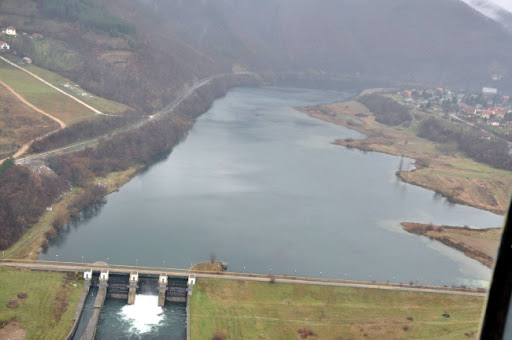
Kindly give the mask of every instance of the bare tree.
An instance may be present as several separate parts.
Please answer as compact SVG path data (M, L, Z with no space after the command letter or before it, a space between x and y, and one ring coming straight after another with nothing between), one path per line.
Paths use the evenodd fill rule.
M216 260L217 258L215 253L213 252L211 252L210 255L210 262L213 264Z

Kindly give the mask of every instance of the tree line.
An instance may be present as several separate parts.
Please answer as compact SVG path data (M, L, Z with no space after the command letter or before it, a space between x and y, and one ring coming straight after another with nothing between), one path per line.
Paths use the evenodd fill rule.
M420 122L418 126L418 136L440 143L446 143L455 142L459 150L476 161L487 164L493 167L512 171L512 157L510 154L510 148L507 142L498 138L490 136L479 130L466 128L432 116Z
M374 116L377 122L391 126L395 126L412 121L412 116L410 113L408 108L392 99L378 94L369 94L359 97L357 100L368 108Z
M94 31L107 33L113 36L117 36L120 34L133 35L137 32L135 25L121 18L114 16L103 6L95 4L89 0L41 0L40 5L43 12L47 17L63 19L78 22L83 28Z
M39 140L36 140L31 146L29 150L32 153L39 153L65 146L77 141L91 139L108 133L134 123L142 118L133 115L129 112L125 112L116 117L99 117L93 120L80 122L67 127Z
M11 165L3 174L0 179L0 249L3 250L15 243L32 224L36 223L39 218L48 206L51 206L69 186L67 185L65 180L56 176L50 172L42 171L35 172L31 171L29 167L21 165Z

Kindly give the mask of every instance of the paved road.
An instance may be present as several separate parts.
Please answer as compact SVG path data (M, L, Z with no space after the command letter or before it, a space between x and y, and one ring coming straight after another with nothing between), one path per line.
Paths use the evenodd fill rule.
M0 262L0 266L6 266L18 268L37 270L63 271L80 272L87 268L91 268L96 271L108 268L111 273L116 273L127 274L131 272L136 271L142 274L153 274L158 275L165 271L169 276L181 277L187 277L192 274L199 278L209 278L264 282L269 282L269 276L264 274L256 274L229 272L219 273L195 272L183 269L154 267L130 266L101 263L77 263L71 262L37 261L4 260ZM390 290L423 293L458 295L484 297L488 294L484 291L468 290L447 287L427 286L410 286L391 283L358 281L324 278L303 277L276 275L274 277L276 283L304 284L309 285L345 287Z
M187 89L168 105L168 106L138 123L110 134L110 137L120 132L132 130L137 128L149 121L163 117L166 114L172 111L199 88L218 78L230 75L248 75L257 76L257 74L252 72L237 72L228 74L227 73L214 75L197 81ZM85 141L61 148L43 153L15 160L17 164L22 164L41 165L47 157L73 152L96 145L99 139L107 137L105 135L91 140Z

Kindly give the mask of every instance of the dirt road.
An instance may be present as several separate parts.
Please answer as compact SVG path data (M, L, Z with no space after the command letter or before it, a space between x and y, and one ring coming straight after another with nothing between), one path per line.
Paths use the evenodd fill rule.
M61 120L45 111L44 111L37 107L32 104L26 100L9 86L7 84L0 80L0 85L4 86L11 93L20 101L34 110L50 118L55 121L59 124L60 128L50 132L44 135L37 138L33 139L21 147L13 156L13 158L17 158L24 154L35 140L39 138L43 138L60 130L68 126ZM3 161L5 160L0 160L0 165Z

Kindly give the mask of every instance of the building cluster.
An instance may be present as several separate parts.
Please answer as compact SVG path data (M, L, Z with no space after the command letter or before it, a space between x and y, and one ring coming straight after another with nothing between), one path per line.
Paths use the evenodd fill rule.
M472 93L464 90L454 91L445 88L425 89L409 89L403 90L397 93L403 98L403 103L407 106L413 109L417 109L441 115L451 114L477 125L506 126L512 123L512 102L510 96L500 93L497 88L487 87L483 87L480 93Z
M11 26L7 26L9 27L1 28L1 31L2 35L16 37L18 36L18 33L15 27ZM21 36L26 36L31 39L42 39L45 37L41 34L36 32L30 34L26 32L20 32ZM0 40L0 52L3 52L11 50L11 46L6 42L2 40ZM23 56L23 60L26 64L30 64L32 63L32 59L30 57L26 56L24 58Z

